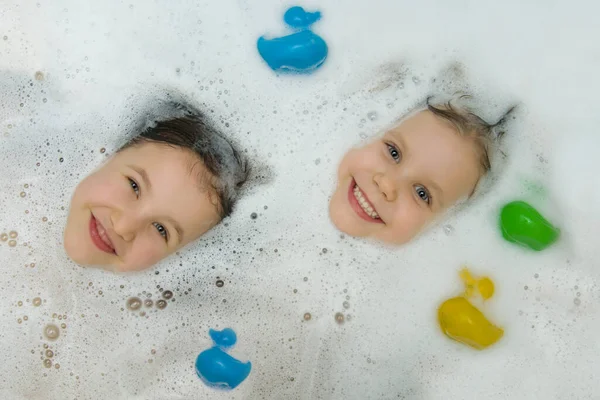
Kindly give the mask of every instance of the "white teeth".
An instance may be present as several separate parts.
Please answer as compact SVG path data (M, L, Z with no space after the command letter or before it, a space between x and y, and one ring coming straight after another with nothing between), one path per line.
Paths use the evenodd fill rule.
M105 244L111 248L113 248L112 244L103 226L97 221L96 222L97 230L100 237Z
M378 213L375 211L367 201L357 185L355 185L353 191L354 195L362 209L364 210L366 214L370 216L371 218L378 219L379 217Z

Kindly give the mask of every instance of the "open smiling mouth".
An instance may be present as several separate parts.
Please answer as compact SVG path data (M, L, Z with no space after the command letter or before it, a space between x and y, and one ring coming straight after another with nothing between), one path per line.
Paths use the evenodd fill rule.
M95 246L100 250L107 253L112 254L116 254L114 247L111 242L105 229L99 221L92 215L90 220L89 229L91 239Z
M375 208L366 195L361 190L354 179L353 179L349 187L348 194L348 198L349 202L356 214L364 220L374 223L384 223L381 219Z

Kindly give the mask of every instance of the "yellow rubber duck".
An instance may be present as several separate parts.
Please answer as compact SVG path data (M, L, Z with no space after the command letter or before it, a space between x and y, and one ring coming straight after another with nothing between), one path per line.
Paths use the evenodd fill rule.
M443 333L452 339L480 350L484 349L494 344L503 336L504 332L502 328L496 326L487 319L482 312L467 299L479 295L485 300L490 299L494 293L494 284L489 278L485 277L477 279L465 268L460 272L460 276L465 286L465 290L462 295L447 300L442 303L438 310L438 321Z

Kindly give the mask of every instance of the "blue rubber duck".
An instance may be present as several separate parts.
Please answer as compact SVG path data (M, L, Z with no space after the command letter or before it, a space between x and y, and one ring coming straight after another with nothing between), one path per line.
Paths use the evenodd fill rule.
M251 362L244 363L230 356L224 349L234 346L237 340L235 332L231 328L227 328L221 331L210 329L209 334L215 345L211 348L200 353L197 358L195 364L196 372L203 382L212 387L224 389L233 389L246 379L251 370Z
M284 15L284 21L291 27L299 30L298 32L282 37L272 39L258 38L257 47L261 56L273 70L304 73L312 72L321 66L324 62L328 53L328 48L326 43L321 37L309 30L310 26L321 18L321 12L307 12L301 7L296 6L288 9Z

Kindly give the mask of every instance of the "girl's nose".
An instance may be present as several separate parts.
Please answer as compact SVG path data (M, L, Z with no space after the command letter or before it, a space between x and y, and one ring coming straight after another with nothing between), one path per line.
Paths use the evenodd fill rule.
M391 202L396 200L397 194L396 188L393 181L385 174L380 173L376 173L373 177L374 182L386 200Z
M114 232L122 238L123 240L128 242L133 240L135 238L139 223L137 218L133 212L128 212L118 211L111 214L111 220L113 227Z

